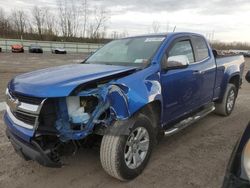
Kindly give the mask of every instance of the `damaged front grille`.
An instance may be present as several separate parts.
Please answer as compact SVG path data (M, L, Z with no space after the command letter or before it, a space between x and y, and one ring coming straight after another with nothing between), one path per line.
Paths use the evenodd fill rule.
M6 93L7 112L14 123L22 127L29 128L27 129L32 129L37 126L38 122L39 112L40 114L40 109L45 99L33 97L29 97L15 92L9 91L7 88Z
M37 116L36 118L36 116L32 116L31 114L22 113L17 111L18 112L12 112L15 117L19 120L30 125L35 125L36 121Z
M57 131L55 127L55 123L57 118L57 112L56 114L57 107L56 109L57 103L58 102L54 99L47 99L44 103L40 112L39 117L39 126L37 127L37 131L43 133L41 132L52 133L57 133Z

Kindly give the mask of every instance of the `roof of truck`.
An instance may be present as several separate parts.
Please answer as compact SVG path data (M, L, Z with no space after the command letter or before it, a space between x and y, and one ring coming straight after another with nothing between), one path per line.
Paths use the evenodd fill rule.
M176 35L196 35L203 36L197 33L187 32L169 32L167 33L158 33L146 34L133 36L127 37L124 38L128 38L143 37L164 37Z

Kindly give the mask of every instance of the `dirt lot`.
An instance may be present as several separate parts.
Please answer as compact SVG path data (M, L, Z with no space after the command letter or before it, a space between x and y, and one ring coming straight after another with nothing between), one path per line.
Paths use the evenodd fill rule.
M220 187L222 183L225 170L230 154L235 143L243 131L249 120L250 108L250 99L249 95L250 89L250 85L244 81L235 109L232 115L227 118L220 117L212 114L192 126L173 136L168 138L164 138L160 144L156 147L149 163L143 174L133 181L124 183L110 177L103 171L99 159L99 152L98 148L88 149L83 149L73 156L66 158L67 165L59 169L53 169L40 166L36 163L31 161L27 162L21 159L14 151L11 145L4 134L5 126L0 119L0 187L6 188L21 187L39 187L95 187L146 187L203 188L208 187L215 188ZM39 68L79 62L85 55L55 55L43 54L43 55L0 53L0 102L4 101L4 91L8 80L15 75ZM246 70L250 67L250 59L247 59Z

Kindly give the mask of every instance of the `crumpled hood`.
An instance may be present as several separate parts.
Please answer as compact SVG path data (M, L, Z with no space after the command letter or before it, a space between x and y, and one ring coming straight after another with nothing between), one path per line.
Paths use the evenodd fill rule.
M87 64L71 64L73 65L68 65L50 68L40 70L20 75L16 77L10 82L9 89L12 91L20 93L31 96L40 97L61 97L68 96L78 85L86 83L95 80L122 73L136 69L136 67L117 66L109 65Z

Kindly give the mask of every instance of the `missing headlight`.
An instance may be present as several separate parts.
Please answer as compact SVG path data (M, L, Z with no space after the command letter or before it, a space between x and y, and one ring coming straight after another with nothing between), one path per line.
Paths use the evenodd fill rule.
M84 97L73 96L71 97L67 97L66 101L67 103L68 113L70 122L74 125L81 124L85 124L89 121L91 114L94 110L96 107L98 103L98 99L97 98L92 96Z

